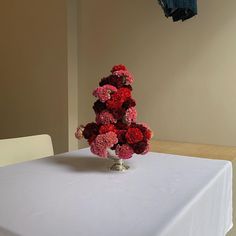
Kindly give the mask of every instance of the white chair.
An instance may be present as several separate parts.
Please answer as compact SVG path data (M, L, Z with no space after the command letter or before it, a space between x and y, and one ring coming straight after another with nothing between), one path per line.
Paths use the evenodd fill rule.
M54 155L53 147L51 138L49 135L43 134L41 135L36 135L32 136L15 138L5 139L0 140L0 167L3 166L12 164L25 161L30 160L36 159L48 156Z

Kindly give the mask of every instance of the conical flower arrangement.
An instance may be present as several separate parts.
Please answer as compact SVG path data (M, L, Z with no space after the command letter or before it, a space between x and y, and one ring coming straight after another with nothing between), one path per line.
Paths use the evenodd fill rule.
M108 77L101 79L99 86L93 91L93 95L97 98L93 106L96 116L95 121L84 126L82 125L78 128L75 134L76 138L80 139L83 138L87 139L92 153L101 157L106 158L109 156L108 150L114 150L116 155L120 159L130 159L134 153L139 154L146 154L149 150L149 141L153 134L146 124L141 123L137 123L136 101L132 97L132 84L134 80L133 77L124 65L117 65L112 68L111 73Z

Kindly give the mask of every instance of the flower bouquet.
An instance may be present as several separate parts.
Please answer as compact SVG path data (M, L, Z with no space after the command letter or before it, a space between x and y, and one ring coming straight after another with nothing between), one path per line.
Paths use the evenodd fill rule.
M84 126L82 125L78 128L75 134L76 138L80 139L83 138L87 139L92 153L104 158L111 157L111 149L115 153L117 162L110 168L113 170L124 170L128 168L123 164L122 160L131 158L133 154L146 154L149 150L149 141L153 134L146 124L140 123L136 123L137 118L136 103L131 94L132 90L133 77L124 65L117 65L112 68L111 73L108 77L102 78L98 86L93 92L93 94L97 99L93 106L96 116L95 122L91 122Z

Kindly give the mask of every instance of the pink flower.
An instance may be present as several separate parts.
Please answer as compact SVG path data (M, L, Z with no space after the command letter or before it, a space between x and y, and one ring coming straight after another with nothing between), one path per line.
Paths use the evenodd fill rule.
M108 85L105 85L101 87L99 87L93 91L93 95L98 98L101 102L105 102L111 98L111 95L109 94L116 92L117 90L117 88L111 85L107 84Z
M101 149L103 148L98 148L94 142L92 144L91 142L90 148L91 152L96 155L102 157L106 158L108 155L107 149L105 148Z
M106 111L102 111L102 112L97 114L96 116L96 120L97 124L105 124L116 123L116 119L114 117L109 111L105 110Z
M133 122L136 122L137 116L137 112L135 108L136 107L132 107L128 108L125 114L124 119L125 123L130 124Z
M118 142L117 135L113 132L111 131L104 134L99 134L91 144L91 146L90 148L92 153L93 153L101 157L107 157L108 155L107 148L111 148L112 146Z
M133 147L131 147L127 144L123 144L125 145L117 145L115 152L116 152L116 156L117 154L119 158L123 159L127 159L131 158L134 152L132 148Z
M120 70L118 71L114 71L113 74L119 77L125 77L125 84L128 85L132 84L134 80L133 77L130 72L129 72L125 70Z

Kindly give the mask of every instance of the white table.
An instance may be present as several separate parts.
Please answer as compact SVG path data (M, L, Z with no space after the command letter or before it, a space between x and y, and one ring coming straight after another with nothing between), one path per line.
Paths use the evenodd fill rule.
M0 168L0 236L123 236L224 236L232 226L232 170L231 163L227 161L195 158L156 153L150 153L145 156L136 156L126 162L132 167L127 172L121 173L108 172L108 167L113 163L109 160L94 157L87 148L78 151L10 166Z

